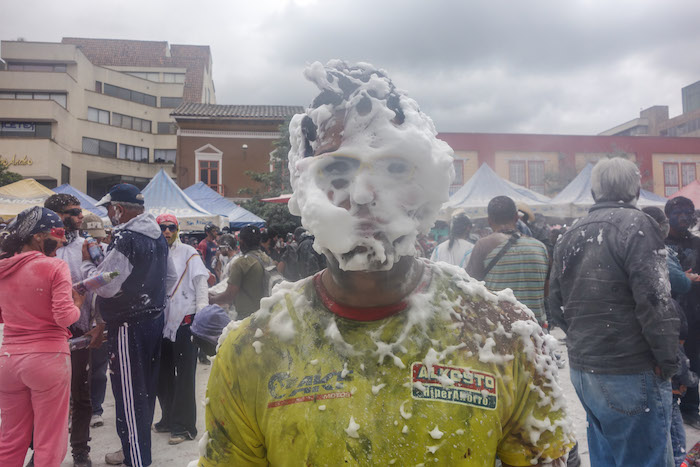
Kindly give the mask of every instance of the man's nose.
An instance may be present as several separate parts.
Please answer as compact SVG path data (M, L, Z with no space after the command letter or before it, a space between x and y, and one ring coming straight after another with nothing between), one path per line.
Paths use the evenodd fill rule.
M352 202L358 205L363 205L371 203L375 198L375 185L368 173L361 172L350 185L350 195Z

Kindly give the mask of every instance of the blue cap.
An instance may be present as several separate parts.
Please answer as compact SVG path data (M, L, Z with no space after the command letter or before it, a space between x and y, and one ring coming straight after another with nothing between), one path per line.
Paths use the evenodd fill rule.
M114 202L118 202L133 203L143 205L144 203L144 197L139 188L131 184L125 183L122 183L112 186L109 191L95 206L102 206Z

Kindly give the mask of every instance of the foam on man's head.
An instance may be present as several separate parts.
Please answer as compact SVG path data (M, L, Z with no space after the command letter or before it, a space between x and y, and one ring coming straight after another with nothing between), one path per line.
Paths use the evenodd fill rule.
M349 251L361 241L348 235L347 230L354 231L353 220L336 210L334 224L346 230L333 233L341 239L330 241L323 223L330 220L332 212L323 205L331 199L337 208L340 204L336 201L344 196L352 199L352 193L330 193L315 189L312 166L314 162L325 157L343 156L360 158L366 163L389 157L399 157L415 166L415 176L410 183L415 188L409 197L404 193L395 193L391 204L401 211L385 229L389 242L402 242L394 245L397 257L414 253L412 241L418 232L426 233L433 224L439 208L449 198L449 187L454 174L452 163L453 150L446 144L436 138L436 131L431 119L421 112L417 103L396 88L385 72L365 63L350 65L340 60L334 60L325 65L315 62L305 70L305 76L319 87L320 93L305 113L294 116L290 124L290 140L289 165L293 194L289 206L291 213L302 216L303 225L316 236L316 243L337 255ZM371 203L376 218L387 221L389 204L380 202ZM392 189L382 186L381 197L385 200L392 196ZM358 214L346 206L351 218ZM374 197L358 196L357 200Z

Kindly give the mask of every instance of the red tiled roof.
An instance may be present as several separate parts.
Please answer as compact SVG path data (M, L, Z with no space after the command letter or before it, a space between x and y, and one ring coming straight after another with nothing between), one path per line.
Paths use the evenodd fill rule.
M300 106L256 105L224 105L189 103L183 103L171 113L171 116L178 117L205 117L223 119L246 119L269 120L283 120L296 114L304 112L304 107Z
M99 66L168 67L187 68L182 102L201 102L204 72L209 68L211 57L210 46L182 45L171 45L168 55L168 43L164 41L151 41L108 39L76 38L63 38L62 43L76 45L92 63Z

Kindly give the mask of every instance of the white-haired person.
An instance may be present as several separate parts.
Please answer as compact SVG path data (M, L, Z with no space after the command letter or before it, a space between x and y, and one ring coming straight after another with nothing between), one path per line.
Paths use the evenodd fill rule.
M38 466L58 467L65 457L68 443L68 420L71 384L71 364L68 340L72 335L67 328L79 319L83 297L72 291L71 273L68 264L56 257L56 249L66 241L64 224L57 214L48 208L34 207L21 212L7 227L8 234L0 244L0 323L4 323L4 335L0 351L0 466L22 467L32 438L34 442L34 464Z
M308 67L305 75L322 89L309 110L291 119L289 163L293 193L289 208L315 237L314 248L327 256L328 268L295 283L282 283L251 317L230 324L214 361L208 387L206 413L207 442L199 465L410 465L423 464L493 466L497 455L505 465L564 465L566 453L573 444L563 398L543 333L531 314L508 294L492 295L459 268L414 257L416 235L429 232L454 176L451 147L437 139L432 121L419 110L417 103L395 87L385 72L365 63L354 65L332 60L325 66L317 62Z
M592 170L592 193L595 203L588 215L573 224L555 245L550 284L550 307L553 321L566 332L572 382L587 415L587 436L592 465L618 465L657 466L674 465L670 441L671 379L678 369L676 356L679 338L679 319L670 304L671 297L663 238L655 221L635 207L641 188L639 171L634 163L622 158L600 160Z

